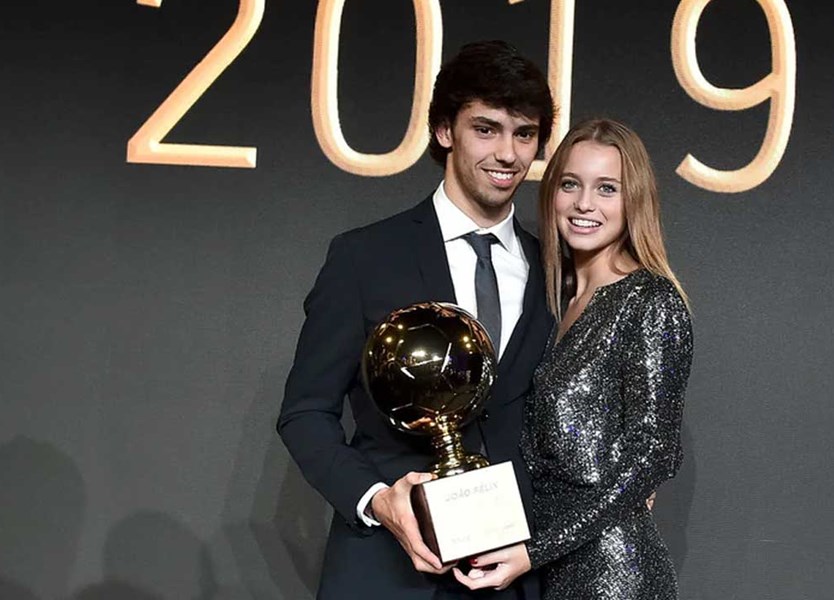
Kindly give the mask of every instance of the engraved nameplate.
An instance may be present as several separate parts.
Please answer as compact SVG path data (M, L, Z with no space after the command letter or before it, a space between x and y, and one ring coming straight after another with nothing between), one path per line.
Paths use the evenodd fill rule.
M512 463L505 462L450 477L437 479L415 487L412 493L412 499L423 537L427 544L438 556L442 562L447 563L521 542L531 538Z

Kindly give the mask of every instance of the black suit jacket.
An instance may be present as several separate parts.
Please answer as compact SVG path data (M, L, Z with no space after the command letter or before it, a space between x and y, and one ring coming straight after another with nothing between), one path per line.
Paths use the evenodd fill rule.
M440 228L430 197L415 207L383 221L339 235L332 242L324 265L304 305L307 316L300 335L294 364L288 378L277 430L308 480L336 510L328 542L319 589L319 598L390 598L424 600L432 597L438 586L453 598L460 588L450 575L438 577L418 573L393 536L382 527L368 528L355 517L358 500L372 485L380 481L391 484L409 471L425 471L432 458L427 439L398 432L388 425L365 392L360 378L360 360L363 343L373 327L392 310L420 301L456 301ZM464 428L464 446L477 451L482 441L491 463L513 460L525 504L533 492L518 449L524 398L553 322L546 308L542 271L537 240L516 223L516 231L530 267L523 305L523 311L500 362L497 378L481 419ZM345 395L349 398L356 426L355 435L347 442L341 421ZM538 597L536 576L521 582L529 599Z

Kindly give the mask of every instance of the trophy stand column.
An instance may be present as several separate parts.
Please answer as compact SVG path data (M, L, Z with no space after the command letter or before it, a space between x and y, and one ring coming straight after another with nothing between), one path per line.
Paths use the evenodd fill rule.
M490 466L488 460L480 454L468 454L463 447L461 434L457 429L457 423L440 424L440 432L432 435L431 442L438 459L430 468L431 472L440 478L456 475L484 467Z

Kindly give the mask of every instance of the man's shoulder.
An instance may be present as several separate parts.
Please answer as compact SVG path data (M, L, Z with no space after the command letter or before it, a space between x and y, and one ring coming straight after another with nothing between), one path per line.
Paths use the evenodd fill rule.
M516 218L515 225L516 223L515 230L517 235L524 240L537 245L540 243L535 233L535 224L531 224L530 222L523 222Z
M523 223L516 218L515 223L515 232L523 248L528 261L536 263L540 262L541 258L540 256L541 252L539 241L535 234L530 231L535 231L535 227L529 227L529 223Z
M354 243L367 243L375 241L383 241L400 236L408 228L415 222L421 220L432 211L431 199L427 198L416 205L402 211L378 220L343 232L336 236L333 242Z

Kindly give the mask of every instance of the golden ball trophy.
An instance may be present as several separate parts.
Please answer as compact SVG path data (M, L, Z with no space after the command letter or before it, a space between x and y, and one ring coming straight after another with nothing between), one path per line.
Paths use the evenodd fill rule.
M469 313L454 304L424 302L393 311L376 327L367 339L363 353L362 372L367 391L391 426L401 431L430 436L436 462L427 467L437 478L412 489L412 502L424 540L444 564L529 539L530 535L512 463L507 462L491 466L484 456L464 451L460 429L477 416L487 399L496 376L497 362L494 347L484 327Z

